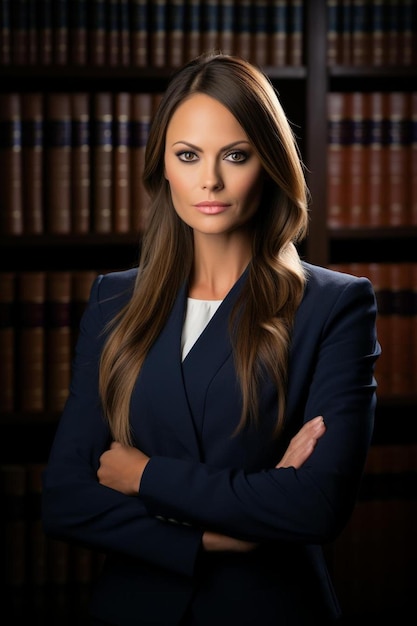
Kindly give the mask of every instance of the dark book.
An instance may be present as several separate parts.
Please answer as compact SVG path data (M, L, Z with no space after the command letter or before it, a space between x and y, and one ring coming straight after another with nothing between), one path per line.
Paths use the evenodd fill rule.
M1 271L0 274L0 352L2 361L0 371L0 412L11 412L15 410L15 392L16 386L15 367L16 363L15 352L15 304L16 296L15 292L16 280L16 273Z
M0 216L0 232L9 235L19 235L23 234L22 161L22 129L21 106L21 97L19 93L0 93Z
M112 209L113 193L112 189L113 179L113 94L109 92L98 92L93 95L92 130L92 168L91 172L92 192L92 220L94 233L112 233L113 223Z
M38 235L44 233L44 109L44 95L40 92L25 92L21 94L22 128L22 176L23 180L22 191L24 230L24 234Z

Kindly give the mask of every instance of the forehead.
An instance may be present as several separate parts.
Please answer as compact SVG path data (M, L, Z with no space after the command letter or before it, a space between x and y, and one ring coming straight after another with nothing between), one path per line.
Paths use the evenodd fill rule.
M247 135L242 127L231 112L222 104L214 98L201 93L197 93L190 96L179 105L173 115L167 127L167 139L175 141L182 139L188 141L192 141L192 137L199 137L210 138L224 144L230 141L247 140Z

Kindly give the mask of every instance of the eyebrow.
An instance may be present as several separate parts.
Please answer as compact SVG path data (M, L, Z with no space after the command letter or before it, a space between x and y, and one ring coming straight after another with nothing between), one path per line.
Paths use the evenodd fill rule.
M238 140L222 147L220 148L219 152L225 151L235 147L239 145L244 144L251 145L249 141L245 139L241 139L243 140ZM178 144L183 144L196 151L202 152L203 150L199 147L187 141L183 140L180 140L173 143L172 146L173 147Z

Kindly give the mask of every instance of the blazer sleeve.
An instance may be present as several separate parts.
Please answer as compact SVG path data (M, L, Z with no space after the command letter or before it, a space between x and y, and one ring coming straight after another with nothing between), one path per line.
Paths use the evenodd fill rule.
M376 300L371 284L366 278L356 279L348 278L336 286L320 288L300 315L301 335L293 356L292 376L297 378L297 370L305 369L305 360L311 359L311 373L307 387L302 383L295 393L306 398L303 408L304 421L323 414L327 429L311 456L301 468L269 468L251 473L239 468L219 468L196 462L159 456L151 458L144 471L139 492L151 514L179 520L241 538L260 542L275 540L316 543L324 543L335 538L349 518L356 498L372 434L376 397L374 366L380 350L376 335Z
M89 302L81 322L73 367L73 373L68 399L59 422L47 465L43 475L42 515L44 530L49 535L80 542L103 551L112 551L143 559L153 564L187 575L192 575L201 540L201 531L181 525L167 525L149 514L140 498L129 497L98 483L96 475L100 454L109 447L110 434L101 409L98 394L98 364L104 338L103 330L107 321L121 305L120 297L105 293L110 290L106 284L122 282L117 276L98 277L93 284Z

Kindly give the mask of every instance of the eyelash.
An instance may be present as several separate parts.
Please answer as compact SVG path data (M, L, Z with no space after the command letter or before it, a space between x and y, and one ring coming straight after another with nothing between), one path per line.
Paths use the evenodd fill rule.
M188 150L182 150L184 151L177 152L176 155L182 162L189 163L195 162L197 156L195 152ZM239 164L246 162L248 158L248 154L244 151L240 150L236 150L227 154L223 159L228 159L229 157L239 155L239 160L231 160L232 163ZM194 157L190 159L184 158L186 155Z

